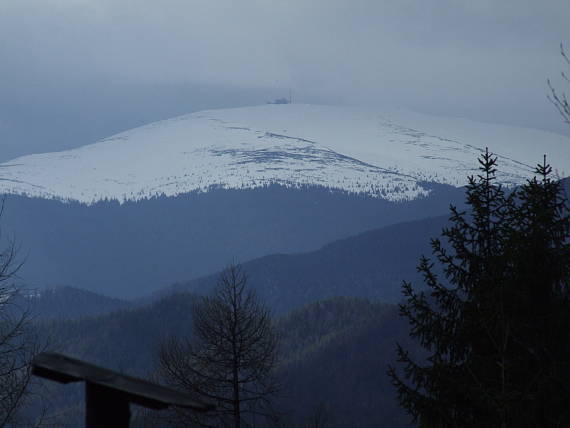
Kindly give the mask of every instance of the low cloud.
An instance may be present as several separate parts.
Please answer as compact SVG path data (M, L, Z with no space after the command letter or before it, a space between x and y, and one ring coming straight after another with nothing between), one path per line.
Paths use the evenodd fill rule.
M531 119L530 125L555 129L557 118L545 98L547 77L556 77L563 66L557 47L561 41L569 41L568 24L570 4L567 0L533 1L529 0L479 1L475 2L400 0L168 0L157 2L148 0L3 0L0 6L0 93L34 89L40 94L60 84L104 86L107 82L116 85L194 86L198 85L285 90L293 87L295 98L301 102L329 101L365 105L388 104L445 114L470 115L482 119L522 122Z

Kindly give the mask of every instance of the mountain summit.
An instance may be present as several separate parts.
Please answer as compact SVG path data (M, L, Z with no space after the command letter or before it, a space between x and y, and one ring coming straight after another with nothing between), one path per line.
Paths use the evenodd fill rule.
M383 113L344 107L288 104L205 111L149 124L73 150L20 157L0 165L0 194L12 194L93 204L101 200L133 201L160 196L174 196L195 191L205 192L214 188L229 189L252 189L276 184L288 187L318 186L395 201L411 200L430 194L423 182L432 182L457 186L466 185L466 176L477 172L477 155L487 147L500 158L500 181L508 185L519 184L531 175L535 164L547 153L556 167L570 171L570 138L541 131L478 123L460 119L446 119L403 111Z

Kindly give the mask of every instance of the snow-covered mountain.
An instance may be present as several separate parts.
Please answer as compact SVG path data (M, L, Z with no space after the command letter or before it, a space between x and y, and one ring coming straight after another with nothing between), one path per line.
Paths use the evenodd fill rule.
M477 156L486 146L499 157L500 180L507 185L519 184L532 175L533 168L545 152L562 177L570 170L570 138L542 131L478 123L460 119L447 119L401 111L379 113L354 108L289 104L206 111L157 122L121 133L96 143L67 151L21 157L0 165L0 194L12 194L79 202L90 204L102 200L134 201L157 196L173 196L194 191L207 191L213 188L232 189L255 188L276 184L292 187L311 185L370 195L391 201L412 200L430 193L423 181L460 186L466 184L466 176L477 172Z
M449 203L461 206L464 200L463 185L468 174L476 173L478 155L487 146L499 156L500 181L516 185L532 175L533 168L545 152L562 177L570 168L570 138L545 132L427 116L408 112L396 111L380 113L353 108L304 105L268 105L255 107L201 112L150 124L74 150L22 157L0 165L0 194L10 194L0 222L1 230L18 241L27 260L19 273L29 287L69 285L117 297L136 297L178 281L184 281L217 271L231 260L245 261L270 254L312 251L332 241L385 226L448 213ZM393 248L393 242L380 242L381 247ZM395 282L401 280L400 273L393 273ZM334 262L341 265L347 261L339 259ZM415 261L418 255L408 254Z

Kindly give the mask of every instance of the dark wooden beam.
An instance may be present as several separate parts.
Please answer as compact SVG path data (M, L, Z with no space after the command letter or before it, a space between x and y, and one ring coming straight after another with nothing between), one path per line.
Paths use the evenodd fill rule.
M205 412L213 409L213 406L199 402L185 394L142 379L129 376L60 354L52 353L41 353L32 360L32 373L37 376L63 383L86 381L86 424L87 428L102 427L128 427L130 415L129 403L133 403L152 409L162 409L172 406L183 407L199 412Z

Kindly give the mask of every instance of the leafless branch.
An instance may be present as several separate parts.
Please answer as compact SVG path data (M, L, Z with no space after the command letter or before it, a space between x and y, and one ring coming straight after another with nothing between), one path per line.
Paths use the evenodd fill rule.
M15 282L16 276L24 261L19 261L17 246L14 239L7 239L4 248L0 250L0 427L9 426L15 427L21 425L18 412L22 407L35 393L29 388L32 381L30 363L34 355L42 350L40 343L32 334L30 327L31 315L29 309L20 303L20 289ZM5 201L3 198L0 202L0 219L4 212Z
M547 96L548 100L554 105L566 123L570 125L570 106L565 91L559 92L554 88L549 78L547 81L550 93ZM570 60L565 51L563 44L561 42L560 47L561 55L568 66L570 66ZM562 70L561 75L562 79L568 83L570 83L570 81L566 73Z

